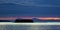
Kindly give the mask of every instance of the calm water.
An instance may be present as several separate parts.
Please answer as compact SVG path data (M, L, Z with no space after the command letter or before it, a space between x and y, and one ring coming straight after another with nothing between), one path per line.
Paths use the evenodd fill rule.
M60 30L60 25L0 25L0 30Z

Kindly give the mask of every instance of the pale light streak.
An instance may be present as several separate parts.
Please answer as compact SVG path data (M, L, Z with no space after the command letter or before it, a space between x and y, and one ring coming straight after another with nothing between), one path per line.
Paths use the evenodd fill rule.
M58 17L30 17L24 16L26 17L0 17L0 20L15 20L19 18L24 19L31 19L36 18L40 20L60 20L60 18Z
M39 18L37 19L44 20L60 20L60 18Z

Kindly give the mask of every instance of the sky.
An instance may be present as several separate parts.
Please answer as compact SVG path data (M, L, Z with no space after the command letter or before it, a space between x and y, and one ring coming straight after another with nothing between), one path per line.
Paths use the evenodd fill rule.
M8 16L45 16L43 17L51 16L55 16L60 17L60 0L0 0L0 15L1 17Z

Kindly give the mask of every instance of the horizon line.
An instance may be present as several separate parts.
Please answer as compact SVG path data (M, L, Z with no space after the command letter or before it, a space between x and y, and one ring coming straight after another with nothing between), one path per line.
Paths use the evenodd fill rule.
M0 20L11 20L22 19L31 19L35 18L41 20L60 20L60 17L29 17L25 16L27 17L0 17Z

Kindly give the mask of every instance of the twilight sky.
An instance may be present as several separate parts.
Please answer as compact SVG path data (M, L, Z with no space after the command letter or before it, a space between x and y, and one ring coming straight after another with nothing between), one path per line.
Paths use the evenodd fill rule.
M0 16L56 16L60 17L60 0L0 0Z

